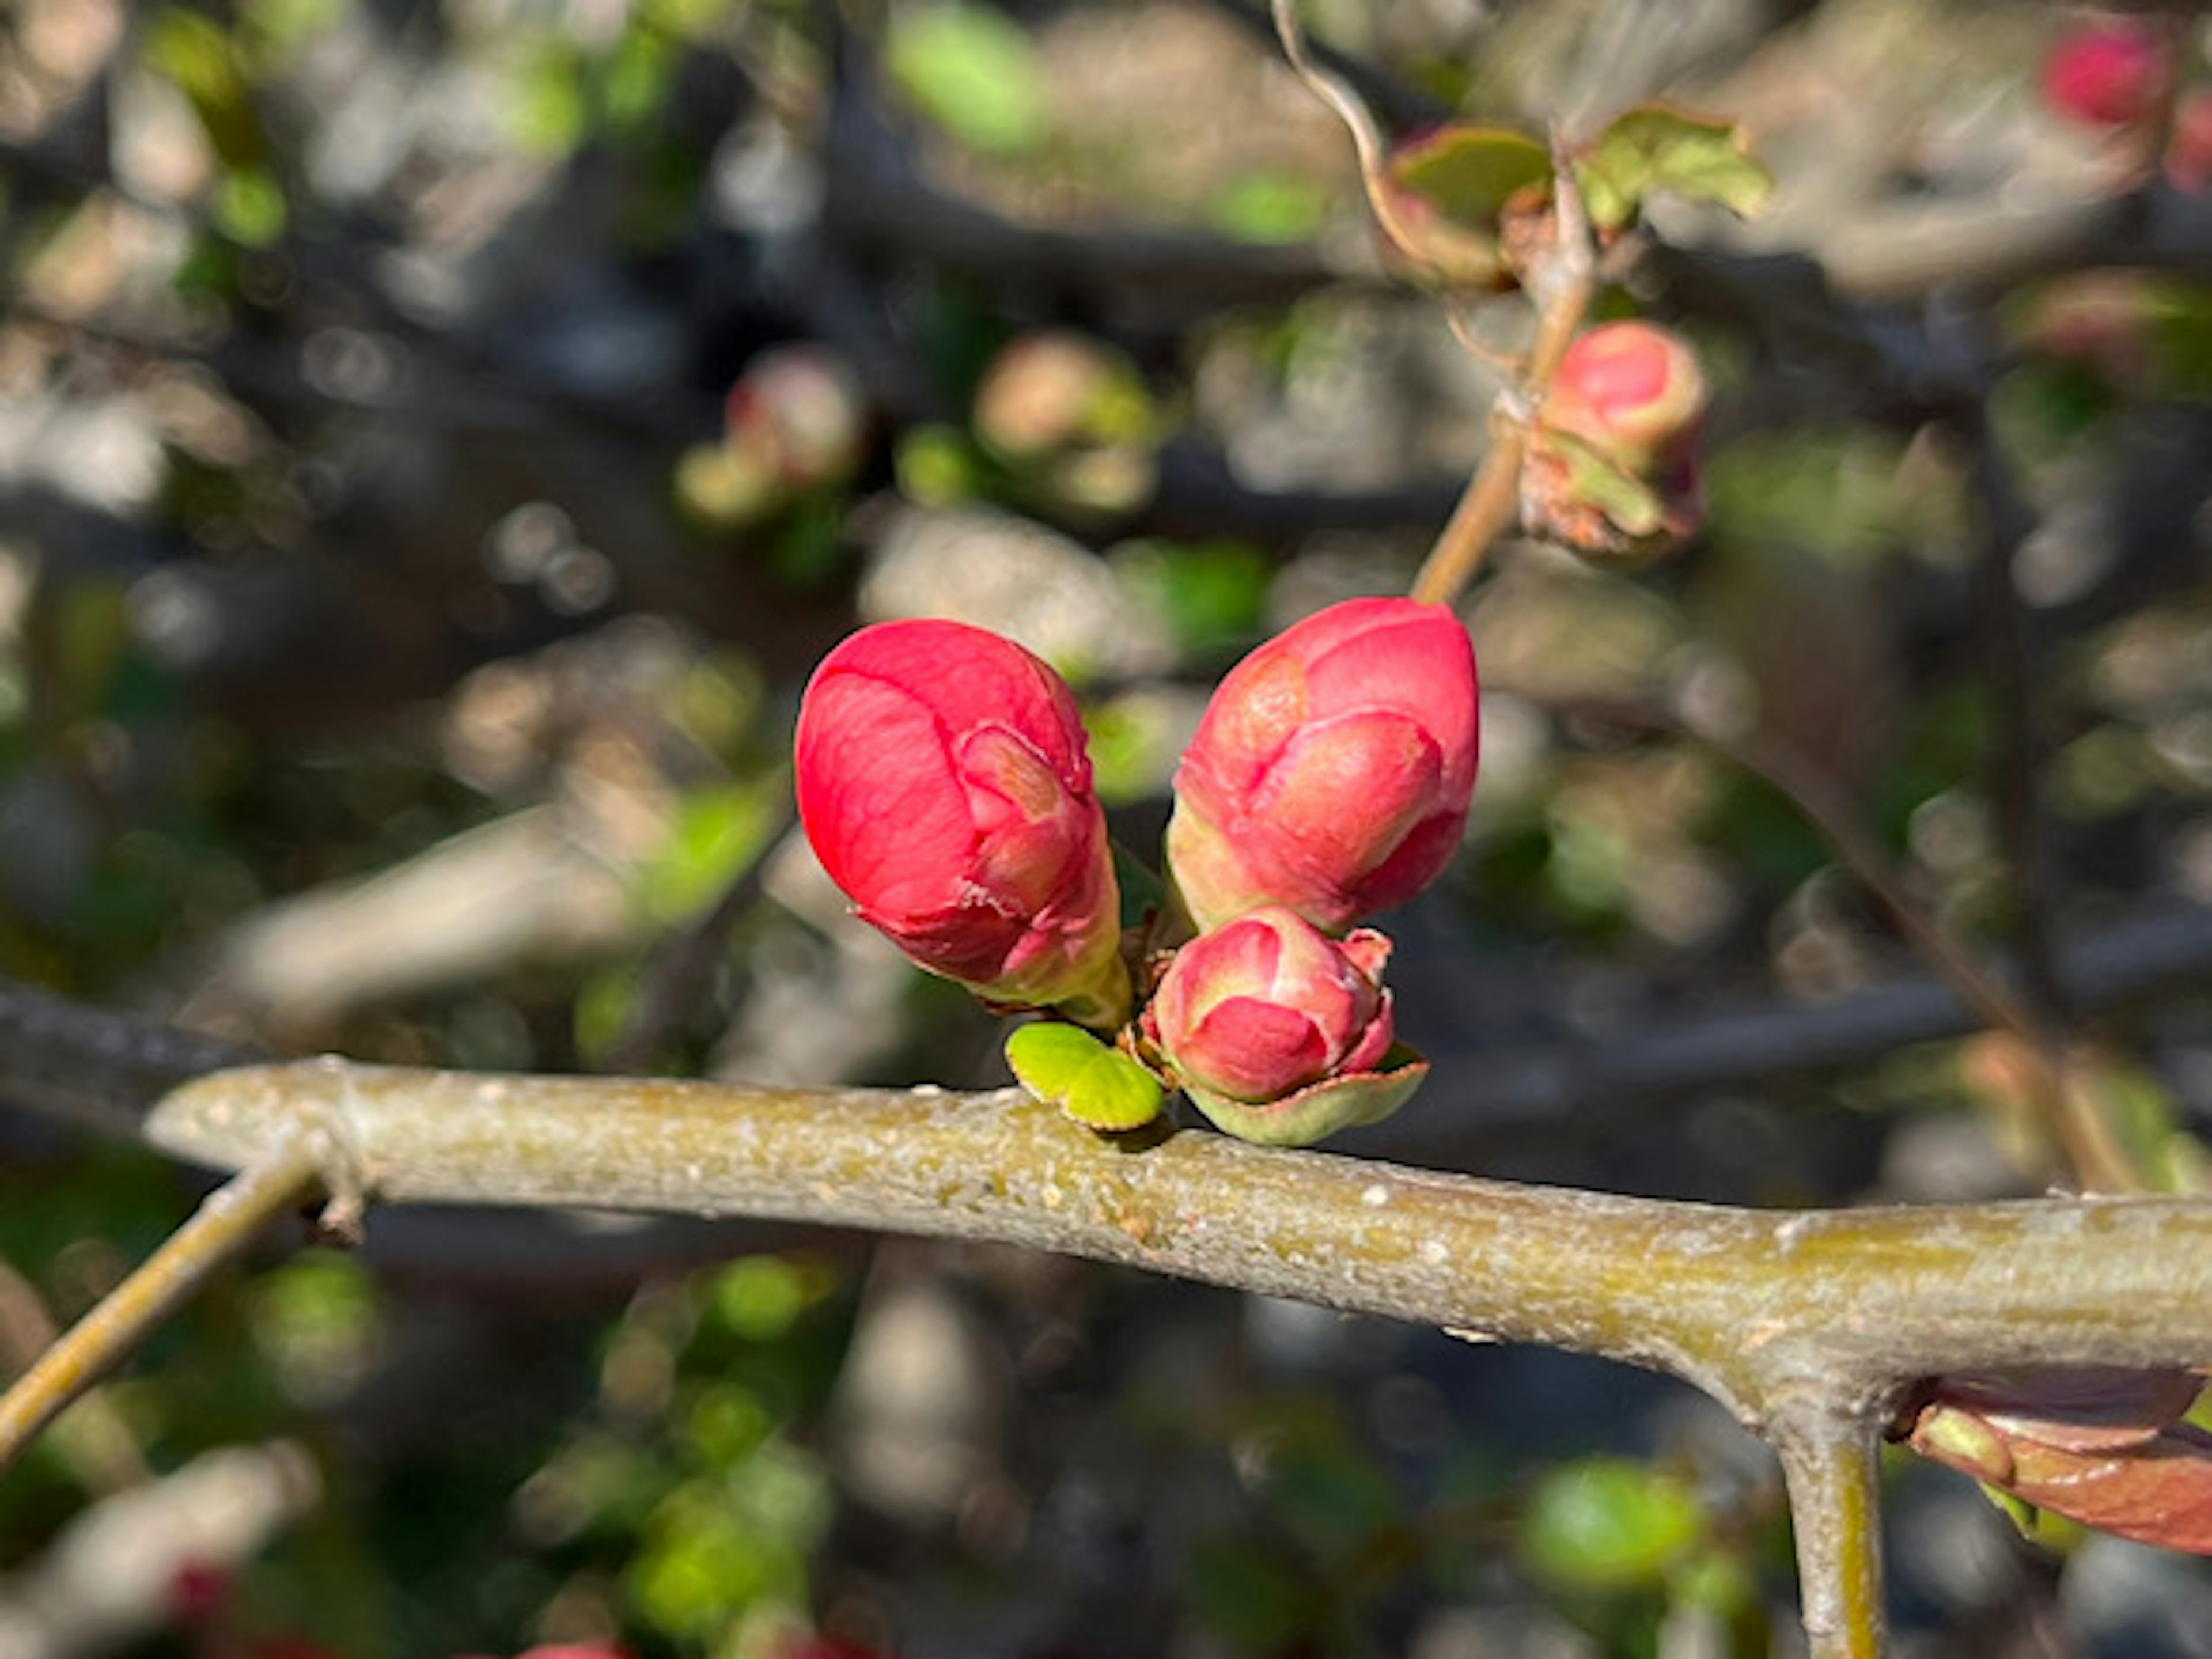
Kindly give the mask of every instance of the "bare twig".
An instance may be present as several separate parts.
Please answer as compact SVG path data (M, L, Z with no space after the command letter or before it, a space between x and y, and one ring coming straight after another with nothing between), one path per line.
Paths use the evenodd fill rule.
M275 1216L307 1199L320 1188L326 1152L313 1134L302 1134L296 1127L270 1137L233 1180L208 1198L188 1222L54 1344L0 1396L0 1470L4 1470L56 1416L124 1359L151 1330L184 1304L219 1266L254 1241Z

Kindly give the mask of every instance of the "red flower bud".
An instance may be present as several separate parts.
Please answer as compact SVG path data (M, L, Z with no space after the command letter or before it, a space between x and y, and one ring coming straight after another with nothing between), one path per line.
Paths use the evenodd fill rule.
M1577 438L1605 459L1632 473L1647 473L1693 441L1707 398L1697 359L1686 344L1667 329L1632 319L1601 325L1576 337L1565 351L1537 418L1546 431Z
M2040 71L2040 86L2045 102L2057 113L2085 125L2116 129L2134 126L2154 113L2164 92L2169 68L2165 44L2152 28L2132 18L2115 17L2081 25L2062 34L2047 51Z
M873 625L843 641L818 666L804 695L794 747L800 820L822 864L859 913L919 964L998 1002L1057 1006L1083 1023L1110 1027L1126 1017L1130 992L1119 951L1118 896L1102 810L1093 793L1085 734L1072 692L1048 666L1009 640L946 620L911 620Z
M1272 1103L1340 1074L1371 1072L1392 1045L1390 996L1378 983L1390 942L1375 930L1358 929L1340 944L1285 908L1270 907L1250 912L1187 944L1177 952L1144 1017L1145 1035L1158 1048L1179 1083L1200 1100L1211 1094L1249 1105Z
M1478 714L1475 665L1466 630L1447 608L1393 598L1348 600L1307 617L1249 654L1220 683L1176 775L1176 805L1167 835L1168 863L1183 901L1200 928L1213 927L1260 905L1280 904L1327 931L1340 932L1358 916L1404 902L1437 877L1457 848L1477 770Z

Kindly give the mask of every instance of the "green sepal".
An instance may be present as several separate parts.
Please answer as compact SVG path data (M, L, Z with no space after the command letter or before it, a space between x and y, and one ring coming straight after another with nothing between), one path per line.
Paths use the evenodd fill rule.
M1377 1070L1326 1079L1273 1102L1257 1103L1237 1101L1184 1082L1184 1091L1216 1127L1236 1138L1262 1145L1291 1147L1308 1146L1336 1132L1376 1122L1395 1112L1413 1093L1430 1070L1425 1060L1401 1042L1383 1056Z
M1565 462L1573 499L1596 509L1607 521L1630 538L1644 538L1658 532L1665 524L1665 505L1658 492L1585 442L1564 433L1547 433L1546 439Z
M1024 1088L1041 1100L1057 1106L1074 1121L1097 1131L1115 1133L1139 1128L1158 1116L1166 1094L1162 1084L1136 1060L1079 1027L1048 1020L1024 1025L1010 1033L1004 1048L1008 1065Z
M1723 118L1696 115L1661 104L1647 104L1625 112L1600 133L1576 161L1575 173L1591 222L1603 230L1613 230L1636 218L1647 196L1663 191L1690 200L1716 203L1745 216L1760 210L1772 194L1773 177L1749 154L1747 138L1741 126Z

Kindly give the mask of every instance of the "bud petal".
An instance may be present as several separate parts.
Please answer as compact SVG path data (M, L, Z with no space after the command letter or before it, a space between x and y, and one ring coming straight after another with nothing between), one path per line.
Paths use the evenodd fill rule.
M1545 431L1574 437L1610 462L1634 474L1649 474L1693 441L1706 403L1706 388L1695 356L1686 343L1667 329L1630 319L1601 325L1578 336L1568 347L1536 418Z
M1377 1072L1393 1049L1392 1003L1378 978L1390 946L1381 933L1360 929L1342 943L1331 939L1289 909L1269 906L1244 915L1188 944L1176 954L1143 1018L1144 1036L1159 1051L1172 1077L1218 1125L1246 1138L1277 1144L1303 1144L1352 1122L1371 1121L1401 1103L1425 1067Z
M1119 951L1118 897L1103 813L1093 792L1084 731L1072 694L1053 670L1018 646L983 630L945 621L913 620L874 625L847 639L819 665L803 697L794 752L801 822L826 871L866 919L920 964L998 1002L1057 1006L1082 1023L1109 1027L1127 1017L1129 991Z
M1393 599L1349 600L1302 620L1243 659L1218 686L1176 777L1176 805L1166 841L1169 866L1186 905L1200 928L1214 927L1256 906L1284 905L1321 928L1340 932L1358 916L1407 900L1437 877L1456 848L1474 781L1479 734L1475 666L1466 631L1447 608Z

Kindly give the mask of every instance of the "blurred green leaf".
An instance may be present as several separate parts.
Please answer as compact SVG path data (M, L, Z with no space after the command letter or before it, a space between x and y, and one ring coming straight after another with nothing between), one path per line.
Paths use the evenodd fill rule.
M1286 1650L1294 1640L1310 1635L1307 1607L1310 1601L1310 1581L1278 1554L1254 1543L1213 1540L1196 1546L1189 1557L1189 1599L1199 1618L1239 1649L1254 1654L1271 1654Z
M1524 1559L1539 1577L1564 1588L1587 1589L1656 1588L1703 1537L1705 1518L1694 1492L1685 1482L1633 1461L1591 1457L1561 1465L1544 1475L1524 1512L1521 1542Z
M1291 243L1314 237L1326 223L1329 205L1329 195L1313 178L1285 172L1269 171L1246 174L1232 181L1213 197L1207 211L1207 222L1224 234L1243 240L1266 244Z
M780 819L783 781L780 774L774 781L730 783L692 791L683 797L661 847L641 867L635 880L640 898L654 918L670 922L688 915L713 901L735 876L763 851L769 831Z
M268 247L282 239L288 220L288 207L282 187L272 175L260 168L240 167L228 171L218 182L210 205L215 224L228 236L248 247Z
M1265 598L1273 569L1266 556L1247 544L1224 541L1192 544L1137 543L1116 550L1112 558L1115 576L1165 616L1183 653L1201 661L1228 656L1261 633Z
M717 1272L710 1284L709 1307L714 1316L739 1337L755 1342L775 1341L787 1335L800 1314L816 1299L816 1288L805 1269L778 1255L757 1255L742 1258Z
M228 167L253 167L264 161L267 147L250 98L249 88L228 33L213 18L180 6L160 9L145 25L141 40L147 63L185 94L219 159Z
M1048 131L1039 64L1029 37L1021 27L992 8L951 0L948 3L908 3L892 9L885 45L886 65L894 82L927 116L958 140L988 155L1017 155L1036 149Z
M1499 212L1516 192L1549 179L1553 163L1545 145L1528 135L1510 130L1449 123L1399 145L1385 161L1385 175L1401 188L1421 198L1443 216L1465 229L1495 232Z

